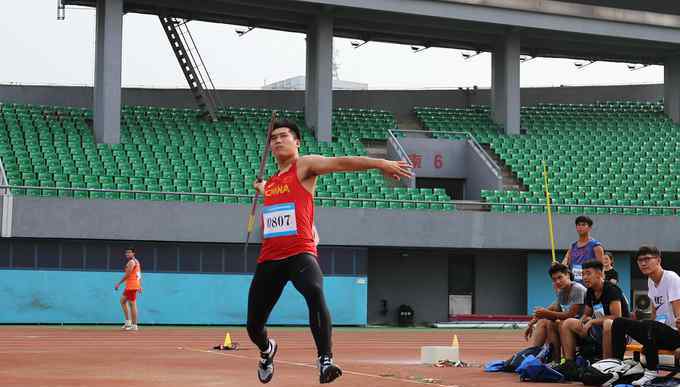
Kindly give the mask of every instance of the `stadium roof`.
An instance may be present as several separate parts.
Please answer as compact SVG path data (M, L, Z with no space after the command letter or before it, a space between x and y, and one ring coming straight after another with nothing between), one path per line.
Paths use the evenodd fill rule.
M426 46L465 49L480 51L492 51L501 37L509 31L517 29L520 33L522 55L613 61L662 65L665 57L680 55L680 15L680 4L623 0L580 0L566 1L532 0L312 0L305 1L285 0L204 0L199 2L176 0L124 0L125 13L163 14L195 20L242 25L305 33L315 15L326 13L334 16L334 35L338 37ZM63 0L67 4L95 6L96 0Z

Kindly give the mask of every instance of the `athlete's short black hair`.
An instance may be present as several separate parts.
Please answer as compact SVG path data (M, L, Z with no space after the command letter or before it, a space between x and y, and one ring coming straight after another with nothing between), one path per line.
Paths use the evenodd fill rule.
M551 276L557 273L561 273L569 276L570 272L569 267L561 263L555 263L550 266L548 273Z
M593 221L590 217L582 215L580 216L578 216L575 220L575 225L577 225L581 223L584 223L588 224L589 227L592 227L593 223Z
M584 263L583 262L582 268L583 270L588 269L594 269L602 272L604 268L603 264L599 261L595 260L591 260Z
M298 126L294 121L286 119L281 119L283 120L278 120L274 122L273 130L280 128L289 128L290 130L295 136L298 140L301 140L301 134L300 130Z
M127 248L126 246L125 251L131 251L132 253L136 253L136 251L134 247L130 246L128 247Z
M660 251L656 246L652 245L642 245L638 250L636 253L635 258L642 256L648 255L657 256L661 256L661 252Z

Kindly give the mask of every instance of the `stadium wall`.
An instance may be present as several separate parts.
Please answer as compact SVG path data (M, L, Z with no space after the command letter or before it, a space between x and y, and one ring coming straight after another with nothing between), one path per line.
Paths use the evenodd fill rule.
M369 291L368 300L368 321L372 324L397 324L397 311L400 305L404 304L413 308L416 322L421 323L446 321L449 316L450 282L457 279L450 276L452 271L459 270L458 261L464 258L472 257L474 264L474 287L469 289L472 299L472 312L478 314L523 314L526 309L527 295L526 281L527 267L526 253L518 252L436 249L370 249L368 264ZM383 313L382 300L387 301L387 314Z
M333 102L335 107L383 109L394 113L399 121L414 121L413 106L462 107L473 105L488 105L490 100L490 91L486 89L472 89L468 90L448 89L446 90L361 90L357 91L339 90L334 91ZM539 103L590 103L600 100L660 100L663 96L663 84L645 85L597 86L578 86L525 88L521 90L521 105L533 105ZM75 106L92 108L92 87L69 86L0 85L0 102L7 102ZM264 90L220 90L218 94L221 101L227 106L246 107L272 107L299 110L304 110L304 91ZM187 89L176 89L124 88L122 94L123 104L174 107L194 107L193 99Z
M478 252L475 257L475 272L474 313L479 314L503 314L514 315L523 314L527 303L527 293L526 280L528 275L527 268L527 255L523 252L491 251L493 252Z
M0 307L4 311L0 315L0 323L8 324L21 323L49 323L100 324L117 323L123 319L119 304L121 291L115 292L113 286L121 277L121 273L103 272L29 270L0 270ZM143 278L144 291L139 298L139 310L140 322L144 324L190 324L243 325L246 321L247 298L251 275L144 273ZM367 288L365 276L330 276L325 278L324 289L335 325L366 325ZM270 323L284 325L305 325L309 322L308 312L303 297L289 284L271 315Z
M496 174L480 152L467 141L423 138L403 138L398 141L407 154L414 160L415 174L419 178L464 179L464 200L480 200L481 190L494 190L503 188L502 176ZM390 139L387 142L387 157L394 160L401 158L394 140Z
M415 321L419 323L444 321L448 320L448 256L446 251L438 250L413 250L403 251L399 249L371 249L369 253L368 268L369 288L368 307L368 322L374 324L392 324L397 322L397 311L400 305L404 304L413 308ZM387 300L387 314L382 314L382 300Z
M12 236L22 238L149 240L154 241L225 243L243 243L248 207L244 205L217 205L209 203L194 203L147 201L53 199L36 197L15 197L12 215ZM521 250L543 250L549 247L545 214L505 214L471 211L448 212L420 210L317 208L316 219L322 245L330 246L449 248ZM657 244L663 251L680 252L680 224L675 217L653 216L627 216L591 215L595 222L594 234L609 249L616 251L635 251L642 242ZM556 215L555 220L556 242L559 249L566 249L573 241L575 234L572 215ZM260 238L256 234L252 240L256 243Z

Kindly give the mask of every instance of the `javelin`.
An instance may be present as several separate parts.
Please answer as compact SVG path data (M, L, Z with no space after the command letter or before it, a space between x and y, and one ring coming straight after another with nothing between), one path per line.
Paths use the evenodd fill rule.
M260 162L259 170L256 179L258 183L263 181L267 160L271 149L270 144L270 140L276 118L276 111L272 111L272 115L268 126L265 147ZM257 189L252 202L251 210L248 218L246 239L244 249L244 256L247 260L247 255L250 236L254 228L255 216L259 196L259 192Z

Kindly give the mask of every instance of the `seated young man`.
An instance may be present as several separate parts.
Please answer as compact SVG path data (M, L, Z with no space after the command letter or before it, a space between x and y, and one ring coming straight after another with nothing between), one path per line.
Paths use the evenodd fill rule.
M598 348L597 353L602 354L603 336L603 325L606 320L611 320L621 317L629 317L629 310L626 300L619 287L604 280L603 265L600 261L588 261L583 264L583 278L585 285L588 289L586 295L584 312L581 319L571 318L563 322L560 328L560 339L562 343L562 347L566 361L554 369L562 373L568 380L574 380L577 369L575 364L576 346L588 343L594 343Z
M565 265L560 263L554 263L548 271L554 286L558 291L556 301L547 308L538 308L534 310L533 317L528 326L525 332L525 339L531 338L531 346L539 346L549 343L553 349L553 360L559 364L561 357L561 346L559 334L559 326L561 321L571 318L579 318L583 310L585 297L587 290L584 286L571 280L569 268Z
M605 353L610 357L623 359L626 346L626 334L644 346L644 352L647 370L642 378L631 384L641 386L650 380L658 376L656 371L659 363L658 350L677 350L680 346L680 334L678 330L680 322L677 318L680 314L680 276L672 271L664 270L661 264L661 254L655 246L641 246L636 255L637 264L642 274L648 277L648 295L653 303L651 320L638 321L624 318L617 318L612 323L605 327L605 339L611 329L612 353Z

